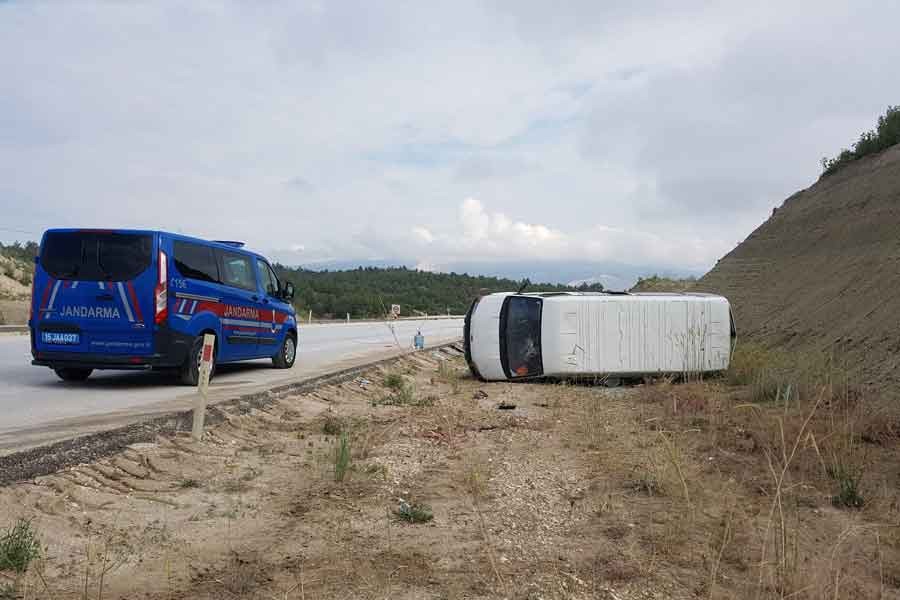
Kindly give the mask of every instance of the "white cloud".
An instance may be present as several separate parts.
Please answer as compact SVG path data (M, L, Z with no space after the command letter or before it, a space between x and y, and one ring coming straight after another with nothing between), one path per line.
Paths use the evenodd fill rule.
M434 240L434 236L428 228L421 226L416 226L412 228L412 234L416 240L427 244L432 242Z
M412 228L415 236L419 230L429 231L428 246L417 250L423 254L417 258L421 264L436 265L481 261L524 260L544 261L548 260L593 263L612 262L642 266L656 265L662 268L680 268L697 270L730 249L729 242L712 235L702 238L680 235L660 235L637 229L629 229L599 224L565 232L544 224L531 224L514 220L502 213L487 211L481 201L468 197L460 204L459 219L457 225L435 233L419 226ZM382 247L390 247L392 242L381 240ZM391 250L396 253L401 249L396 246Z

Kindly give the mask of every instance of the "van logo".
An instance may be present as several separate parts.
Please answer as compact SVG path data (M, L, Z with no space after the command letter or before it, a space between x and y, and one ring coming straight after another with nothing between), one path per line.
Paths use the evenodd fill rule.
M259 319L259 311L254 308L241 306L225 305L223 317L228 318L233 318L253 320L258 321Z
M101 307L77 306L68 305L63 307L59 314L63 317L94 318L99 319L117 319L122 318L117 307Z

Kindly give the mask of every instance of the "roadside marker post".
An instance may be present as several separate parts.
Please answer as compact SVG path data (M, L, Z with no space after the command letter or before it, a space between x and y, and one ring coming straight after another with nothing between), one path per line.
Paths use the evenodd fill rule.
M205 412L207 403L208 389L214 348L215 336L211 334L205 334L201 354L201 359L199 367L198 388L198 393L195 399L193 418L192 437L194 441L200 441L203 435L205 416Z

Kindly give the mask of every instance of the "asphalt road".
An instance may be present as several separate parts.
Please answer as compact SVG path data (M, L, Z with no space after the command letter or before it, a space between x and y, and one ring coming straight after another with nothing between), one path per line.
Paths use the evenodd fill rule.
M190 408L194 390L176 384L173 377L164 373L116 371L97 371L84 383L63 383L49 368L32 366L28 335L2 335L0 339L0 454L136 421L143 416ZM429 346L462 338L462 319L421 321L371 322L301 325L298 357L293 370L275 370L268 359L220 366L210 388L210 402L221 400L399 354L410 349L416 329L420 328Z

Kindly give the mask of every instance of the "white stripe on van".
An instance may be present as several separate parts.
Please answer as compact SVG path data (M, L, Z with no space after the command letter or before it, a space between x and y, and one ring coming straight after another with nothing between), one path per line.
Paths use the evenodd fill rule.
M178 314L179 313L183 313L184 311L184 307L186 303L186 300L182 299L177 309Z
M104 285L103 282L101 282L97 281L99 289L103 290L104 289Z
M79 282L77 281L73 281L71 286L73 290L74 289L77 288Z
M46 310L52 310L54 305L55 300L61 281L57 280L54 285L50 299Z
M118 281L117 286L120 296L123 302L128 319L130 322L134 322L134 318L125 292L123 283Z
M189 314L193 314L196 308L198 302L195 299L192 304L189 312L191 313Z

